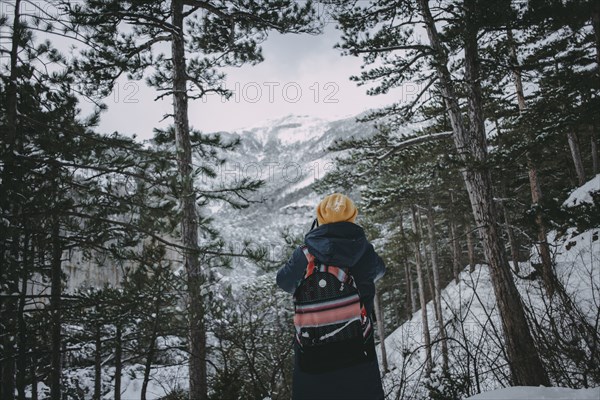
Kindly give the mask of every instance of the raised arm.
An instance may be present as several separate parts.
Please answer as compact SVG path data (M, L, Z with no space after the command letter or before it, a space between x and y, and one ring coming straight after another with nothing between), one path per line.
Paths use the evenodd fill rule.
M294 293L305 272L308 262L303 252L301 247L297 247L294 251L291 257L282 268L278 271L276 281L278 286L285 291L292 294Z

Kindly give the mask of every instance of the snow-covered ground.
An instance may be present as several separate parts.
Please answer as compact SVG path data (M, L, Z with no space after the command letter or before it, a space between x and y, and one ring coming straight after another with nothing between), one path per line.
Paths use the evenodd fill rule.
M599 388L586 390L524 388L499 390L509 374L502 348L501 327L488 268L484 265L477 265L472 274L465 270L461 273L459 283L451 282L442 292L442 311L448 336L449 362L451 372L471 378L467 388L462 390L468 394L493 391L489 394L480 394L476 399L559 399L600 398ZM559 238L553 232L549 237L554 253L557 275L570 296L593 325L600 306L600 227L579 234L572 232ZM412 318L386 337L385 342L391 371L384 378L385 392L394 398L413 399L428 398L428 386L443 392L449 391L448 382L439 378L439 371L434 370L431 380L424 377L425 352L422 327L421 311L419 309ZM546 309L539 282L535 281L516 279L516 284L526 307L534 313L537 319L543 319ZM600 174L573 192L564 203L569 206L591 201L590 191L600 190ZM438 325L435 319L433 303L429 302L427 306L429 328L433 345L432 351L434 364L441 365L441 345L434 340L439 339ZM527 271L532 267L526 263L520 263L521 271Z
M156 400L176 391L189 389L187 365L176 365L170 366L154 365L151 370L146 395L147 400ZM121 400L135 400L140 399L142 389L144 373L144 366L140 364L126 365L122 371L121 394ZM64 371L69 389L83 398L91 398L94 386L94 367L71 369ZM102 400L114 399L114 367L109 367L102 370L103 392Z
M600 388L584 389L573 389L552 387L548 388L544 387L524 387L510 387L479 394L468 398L471 400L543 400L547 399L558 400L598 400L600 397Z
M600 173L593 178L587 182L583 185L572 192L564 203L565 206L573 206L578 205L582 203L592 203L592 197L590 193L600 191Z

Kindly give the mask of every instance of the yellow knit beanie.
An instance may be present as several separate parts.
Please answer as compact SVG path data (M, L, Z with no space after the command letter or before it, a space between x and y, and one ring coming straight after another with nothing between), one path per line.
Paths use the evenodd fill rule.
M319 225L345 221L354 223L358 212L356 206L349 197L339 193L334 193L324 198L317 207L316 211Z

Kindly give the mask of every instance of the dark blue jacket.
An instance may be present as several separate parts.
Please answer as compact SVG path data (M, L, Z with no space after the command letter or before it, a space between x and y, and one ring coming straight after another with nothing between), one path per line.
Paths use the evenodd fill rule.
M384 275L385 269L383 261L375 252L373 247L367 240L361 227L348 221L318 226L305 235L305 243L309 251L318 261L326 264L348 268L358 286L362 301L370 315L372 314L375 289L374 281ZM384 399L377 359L372 362L368 362L321 374L309 374L301 371L296 361L294 370L293 399L354 399L373 400ZM277 285L287 292L293 294L304 275L308 262L302 250L299 246L277 274Z

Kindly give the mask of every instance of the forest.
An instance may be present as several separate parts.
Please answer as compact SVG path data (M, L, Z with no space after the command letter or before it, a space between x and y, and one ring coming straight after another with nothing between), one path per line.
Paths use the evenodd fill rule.
M16 0L1 3L0 20L0 400L86 399L145 400L291 399L292 391L294 308L291 296L275 286L275 274L303 241L319 199L333 192L345 193L357 202L360 224L387 266L386 275L377 282L374 315L377 351L386 399L460 399L514 387L545 387L562 391L564 398L598 398L600 383L600 111L600 2L592 0L366 0L362 1L224 0L120 1L116 0ZM226 103L236 95L227 77L233 69L268 63L262 48L272 35L317 36L334 27L340 38L330 52L361 62L349 79L369 96L397 96L393 104L326 121L294 116L246 130L202 131L189 122L207 96L216 95ZM102 131L106 111L125 106L109 99L129 95L127 84L149 87L154 95L145 102L169 101L166 115L145 115L155 126L144 140L125 130Z

